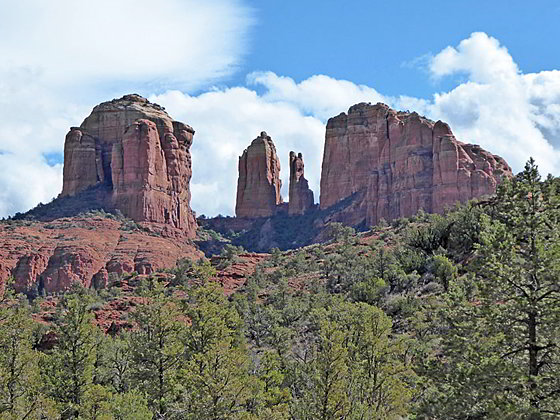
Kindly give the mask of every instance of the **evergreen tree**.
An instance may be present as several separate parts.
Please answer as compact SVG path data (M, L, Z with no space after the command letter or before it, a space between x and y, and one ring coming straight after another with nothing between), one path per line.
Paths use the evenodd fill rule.
M208 283L190 290L190 300L185 307L185 312L192 324L186 329L184 337L187 361L181 373L183 392L180 401L175 405L174 413L181 418L217 420L236 419L248 414L246 410L247 401L258 389L258 382L249 375L250 363L241 329L242 323L235 309L228 303L223 294L223 290L216 283Z
M56 412L53 402L42 394L43 385L41 380L38 363L39 355L32 348L33 322L28 311L18 303L13 306L0 308L0 316L4 321L0 321L0 419L38 419L44 416L54 416Z
M55 322L55 332L57 339L55 347L48 354L42 368L43 376L48 385L49 395L61 405L62 418L72 418L78 415L83 396L87 388L93 381L94 363L96 358L95 351L98 334L97 328L92 324L93 316L90 310L92 298L84 289L73 289L74 293L67 293L61 300L58 306L58 313Z
M181 339L185 325L185 321L181 319L181 314L176 300L166 295L163 284L154 282L145 294L145 303L138 305L132 315L136 323L136 327L130 335L129 346L131 365L131 385L147 396L150 407L155 414L157 418L164 418L170 405L175 401L178 393L177 378L185 352ZM120 360L123 356L116 355ZM122 382L116 386L123 386Z
M556 189L558 183L552 178L542 181L532 158L517 177L502 184L490 210L491 217L482 217L481 244L476 246L476 260L472 266L476 288L473 298L466 288L452 290L444 307L445 330L441 331L445 362L434 375L439 394L439 403L434 405L433 414L444 413L448 418L551 419L560 416L560 261L560 197Z

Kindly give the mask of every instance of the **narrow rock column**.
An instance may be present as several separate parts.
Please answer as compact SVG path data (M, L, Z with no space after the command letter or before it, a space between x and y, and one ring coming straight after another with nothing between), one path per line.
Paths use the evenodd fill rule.
M255 218L260 217L270 217L276 213L276 207L283 202L280 192L282 183L280 179L280 164L273 141L264 130L239 157L239 174L237 190L236 213L237 217Z
M314 205L314 198L313 191L309 189L308 182L304 176L304 165L302 153L300 153L296 156L295 152L291 151L289 159L290 163L289 203L288 210L289 215L299 215L303 214Z

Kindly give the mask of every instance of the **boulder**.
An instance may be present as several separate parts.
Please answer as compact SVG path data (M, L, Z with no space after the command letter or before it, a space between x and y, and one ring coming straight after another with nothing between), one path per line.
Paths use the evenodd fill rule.
M248 218L269 217L274 215L277 210L277 206L283 202L280 191L282 183L280 179L280 162L277 155L275 146L270 136L266 132L262 132L242 154L239 159L239 174L237 188L236 217Z

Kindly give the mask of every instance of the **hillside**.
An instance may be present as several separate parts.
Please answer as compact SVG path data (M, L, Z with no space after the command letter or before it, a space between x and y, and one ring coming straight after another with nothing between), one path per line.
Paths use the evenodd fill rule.
M177 267L149 275L121 275L98 290L75 286L63 295L27 300L5 292L0 325L0 343L16 342L15 353L6 346L0 369L7 373L14 362L25 376L2 375L3 385L18 390L17 409L50 416L58 410L90 417L92 410L114 417L125 403L135 418L266 418L277 419L406 418L443 419L514 418L555 419L560 411L559 355L560 296L558 262L560 255L559 181L553 177L541 182L536 167L530 161L524 172L501 186L495 198L464 205L442 215L418 214L411 218L401 218L362 233L336 223L329 225L327 242L288 251L272 250L269 255L249 254L228 244L218 258L181 261ZM35 377L31 386L22 377Z

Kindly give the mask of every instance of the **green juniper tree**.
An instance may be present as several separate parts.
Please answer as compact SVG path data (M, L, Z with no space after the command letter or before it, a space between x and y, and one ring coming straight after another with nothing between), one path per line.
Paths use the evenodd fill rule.
M75 418L79 413L79 407L87 387L92 384L94 368L96 357L95 353L98 334L97 329L92 322L93 316L90 310L92 299L88 292L82 289L75 288L72 293L67 293L61 300L58 307L58 314L55 322L56 346L48 353L42 368L42 372L48 387L50 396L60 405L63 418Z
M33 341L33 322L29 313L24 306L16 303L14 306L0 307L0 323L0 419L38 419L44 416L54 416L56 412L53 402L42 394L43 386L40 375L38 362L40 355L32 349Z

